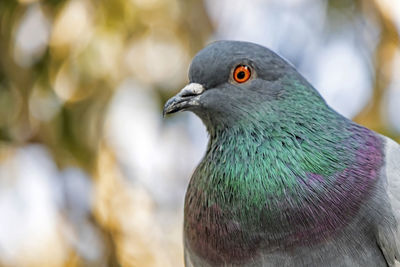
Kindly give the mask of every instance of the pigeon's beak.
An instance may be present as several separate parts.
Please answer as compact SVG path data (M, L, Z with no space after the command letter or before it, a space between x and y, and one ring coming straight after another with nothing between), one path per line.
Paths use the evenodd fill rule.
M198 106L199 104L199 100L200 96L205 90L205 89L201 84L195 83L191 83L186 86L176 95L168 100L165 105L163 111L163 116L180 111L184 110L190 107Z

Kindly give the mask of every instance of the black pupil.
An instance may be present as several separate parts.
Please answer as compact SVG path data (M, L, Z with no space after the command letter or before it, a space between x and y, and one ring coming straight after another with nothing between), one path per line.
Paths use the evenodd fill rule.
M244 79L245 77L245 72L243 71L239 71L241 72L237 73L237 78L240 79Z

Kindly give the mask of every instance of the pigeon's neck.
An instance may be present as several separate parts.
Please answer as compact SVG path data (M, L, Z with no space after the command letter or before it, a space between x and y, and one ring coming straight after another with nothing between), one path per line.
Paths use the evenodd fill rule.
M353 132L346 129L346 123L344 119L335 125L326 125L316 124L311 127L295 121L282 123L278 122L271 122L260 124L248 122L242 125L217 131L210 138L206 154L199 167L204 174L208 172L208 176L203 178L206 185L217 185L226 192L232 192L232 197L242 197L250 201L248 193L253 190L268 194L270 199L285 197L288 193L296 192L305 185L306 181L314 179L328 181L333 178L335 173L342 171L347 167L343 162L351 162L354 157L353 153L362 144L351 142ZM252 192L254 203L260 203L260 194ZM341 146L347 143L354 146L345 149ZM231 186L239 191L233 192ZM240 195L241 191L245 195Z
M216 259L225 253L227 258L235 256L231 252L237 243L256 244L266 241L266 246L271 248L292 246L304 242L316 243L345 226L357 213L363 199L369 195L377 180L382 162L382 144L380 138L368 130L332 113L324 116L333 116L326 120L335 124L324 123L324 120L309 121L306 126L294 118L282 117L285 123L269 124L265 127L248 125L220 132L211 137L206 155L194 173L187 192L185 210L185 231L191 245L200 254L209 255L214 251L219 251ZM246 236L247 232L261 234L256 236ZM248 252L256 250L249 245ZM246 249L241 248L242 254Z

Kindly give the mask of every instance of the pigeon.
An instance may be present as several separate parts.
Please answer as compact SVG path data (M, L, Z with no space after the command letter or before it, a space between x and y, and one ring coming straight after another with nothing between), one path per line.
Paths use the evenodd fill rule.
M396 266L400 257L400 236L399 232L400 212L400 146L394 141L346 118L331 108L312 85L287 61L263 46L247 42L231 41L216 41L203 48L193 59L189 69L189 83L176 95L167 101L164 107L164 115L186 110L194 113L201 119L209 134L209 142L204 156L192 175L186 192L184 208L184 256L185 266L360 266Z

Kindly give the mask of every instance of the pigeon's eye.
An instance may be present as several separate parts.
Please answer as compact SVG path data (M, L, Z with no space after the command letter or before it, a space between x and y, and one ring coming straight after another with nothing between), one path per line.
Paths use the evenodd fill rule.
M251 72L250 68L246 65L240 65L236 67L233 73L233 77L235 81L239 83L243 83L250 79L250 75L251 77Z

